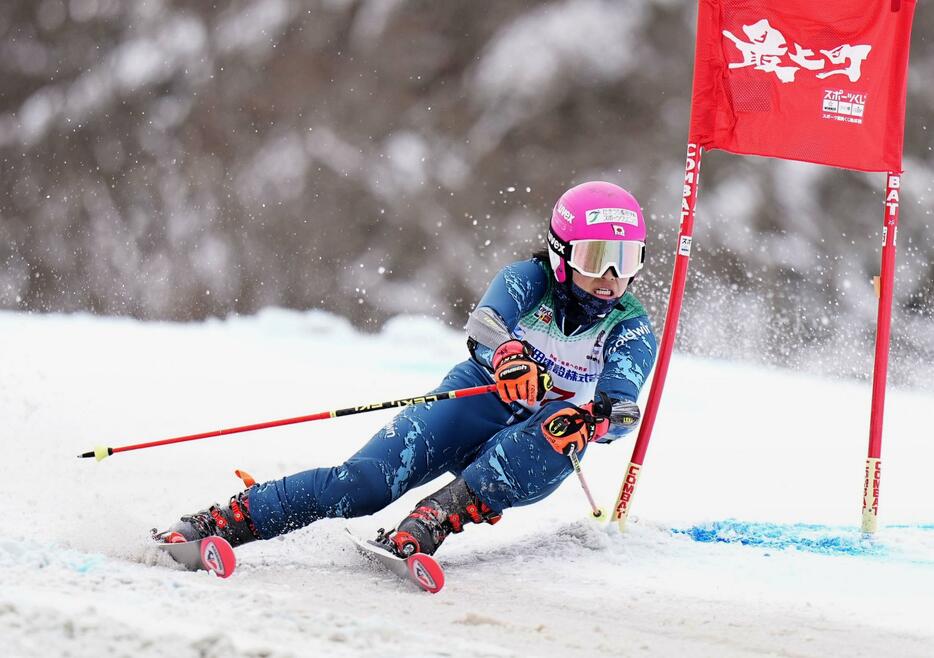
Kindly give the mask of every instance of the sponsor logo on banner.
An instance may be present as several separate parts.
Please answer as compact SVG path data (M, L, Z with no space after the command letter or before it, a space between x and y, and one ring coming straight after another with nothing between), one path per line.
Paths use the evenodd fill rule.
M559 203L557 207L557 211L568 223L572 223L574 219L574 215L562 204L564 203Z
M620 223L638 226L638 216L636 212L630 209L614 208L604 208L586 211L586 223L590 225L604 223Z
M849 123L862 124L867 98L867 93L856 93L838 89L839 90L824 90L822 105L822 119L834 120Z
M873 46L869 44L841 44L832 49L815 51L795 41L789 42L781 31L771 26L766 18L742 27L746 39L740 38L727 29L721 33L733 43L742 57L742 61L728 63L730 69L752 67L756 70L774 74L783 83L795 83L797 73L802 69L815 73L817 79L825 79L837 75L845 75L851 83L860 80L862 63L868 58Z

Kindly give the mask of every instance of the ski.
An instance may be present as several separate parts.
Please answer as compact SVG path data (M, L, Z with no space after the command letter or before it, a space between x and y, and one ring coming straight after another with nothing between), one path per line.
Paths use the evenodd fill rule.
M352 533L350 529L346 528L346 533L361 554L375 563L381 566L401 579L408 581L425 591L432 593L436 593L442 589L445 582L443 570L434 558L426 554L417 553L405 558L399 557L374 541L361 539Z
M236 567L236 558L232 546L224 539L217 536L211 536L195 541L172 543L157 543L158 547L169 554L175 561L191 571L206 570L222 578L227 578L233 574Z

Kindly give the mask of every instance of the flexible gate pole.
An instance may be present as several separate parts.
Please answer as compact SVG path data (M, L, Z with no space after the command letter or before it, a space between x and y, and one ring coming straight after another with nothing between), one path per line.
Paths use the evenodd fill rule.
M899 212L900 174L889 172L887 180L883 229L883 243L873 381L868 453L866 462L863 498L862 529L864 533L876 532L877 524L881 467L881 447L890 337L892 298L894 285L897 227Z
M644 461L661 398L675 339L684 293L692 241L695 210L697 199L702 150L693 140L688 144L686 160L677 251L667 312L658 360L645 411L643 415L638 436L615 503L612 518L618 523L621 530L625 528L633 497Z

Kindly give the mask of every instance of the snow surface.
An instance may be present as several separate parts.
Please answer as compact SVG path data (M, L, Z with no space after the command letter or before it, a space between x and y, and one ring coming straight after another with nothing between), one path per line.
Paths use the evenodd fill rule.
M670 656L934 656L934 484L929 422L934 396L906 390L889 391L885 435L880 530L876 539L864 540L858 532L870 392L868 384L803 377L790 372L676 356L627 533L589 520L584 496L573 476L554 496L530 508L510 510L498 526L472 526L446 543L439 554L449 582L436 597L421 593L363 563L342 534L345 524L364 537L399 520L420 497L443 482L414 491L373 518L323 521L285 537L240 548L238 573L229 580L174 570L147 543L149 530L236 492L235 468L244 468L261 480L341 461L392 415L382 412L113 456L100 463L74 457L97 444L120 445L426 392L465 351L462 335L430 319L396 318L378 335L357 334L344 320L324 313L269 310L257 316L185 325L76 316L37 316L0 312L0 443L5 465L0 483L0 635L6 656ZM582 464L593 490L607 507L612 503L634 440L591 449Z

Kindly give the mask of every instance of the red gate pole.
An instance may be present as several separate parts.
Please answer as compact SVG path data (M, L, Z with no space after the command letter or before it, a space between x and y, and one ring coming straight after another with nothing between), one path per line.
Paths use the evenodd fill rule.
M881 468L881 448L890 338L891 315L895 269L897 226L899 212L900 174L889 172L887 178L883 231L883 242L877 327L868 453L866 462L863 498L862 529L864 533L876 532L877 525Z
M672 352L682 305L692 241L695 210L697 200L702 150L694 141L688 143L681 209L681 217L677 251L665 324L658 360L645 411L643 415L637 440L614 507L613 518L623 531L626 523L658 410Z

